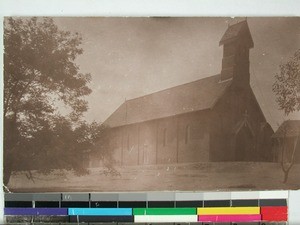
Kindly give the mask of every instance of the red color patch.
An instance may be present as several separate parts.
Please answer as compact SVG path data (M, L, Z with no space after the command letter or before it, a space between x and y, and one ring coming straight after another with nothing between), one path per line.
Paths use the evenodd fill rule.
M261 213L262 215L267 214L286 214L288 213L287 206L268 206L264 207L261 207Z

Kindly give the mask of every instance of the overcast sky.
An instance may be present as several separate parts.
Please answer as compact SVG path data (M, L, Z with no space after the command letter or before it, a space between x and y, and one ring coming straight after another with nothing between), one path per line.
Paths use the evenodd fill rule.
M223 49L219 46L219 42L229 24L235 23L238 19L226 18L102 18L83 18L55 18L55 23L62 29L81 33L83 37L83 45L84 53L76 60L83 73L91 73L92 77L91 87L93 92L87 99L89 103L89 109L85 116L88 121L94 121L102 122L126 100L133 98L220 73ZM272 91L272 85L274 81L274 75L278 72L279 64L287 61L300 46L300 18L248 18L248 23L255 45L250 54L250 67L251 85L268 122L276 129L278 124L283 120L283 113L277 110L278 106L275 101L275 97ZM300 119L300 113L289 116L294 119Z

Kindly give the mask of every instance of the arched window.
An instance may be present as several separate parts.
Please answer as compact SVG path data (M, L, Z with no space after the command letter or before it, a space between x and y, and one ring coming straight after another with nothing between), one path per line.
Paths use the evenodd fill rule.
M185 144L188 144L190 136L190 126L188 125L186 125L185 132Z

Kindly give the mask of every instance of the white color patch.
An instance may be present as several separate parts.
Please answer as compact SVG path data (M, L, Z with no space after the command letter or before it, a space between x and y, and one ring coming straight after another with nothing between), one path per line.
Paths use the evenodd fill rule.
M259 194L259 199L287 199L288 197L288 191L260 191Z
M198 216L196 215L137 215L135 216L134 217L134 222L148 223L148 222L152 223L153 222L197 222L198 218Z

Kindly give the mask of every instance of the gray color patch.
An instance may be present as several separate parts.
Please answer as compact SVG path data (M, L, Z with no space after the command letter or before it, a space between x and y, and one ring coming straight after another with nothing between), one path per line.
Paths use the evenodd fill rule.
M62 196L62 201L89 201L89 194L87 193L78 194L72 193L63 193Z
M147 201L147 194L145 193L120 193L119 196L118 200L121 201Z
M208 193L204 193L204 200L230 200L231 198L231 193L229 192L206 192Z
M27 193L5 193L4 197L5 201L33 201L33 194Z
M147 200L150 201L175 201L175 193L169 192L149 192L151 193L147 193Z
M36 201L60 201L61 199L61 194L59 193L37 193L39 194L34 194L33 196L33 200Z
M115 193L111 194L113 193L91 193L91 201L118 201L119 197L119 194Z
M204 193L195 193L184 192L180 193L175 193L175 200L178 201L191 201L204 200Z

